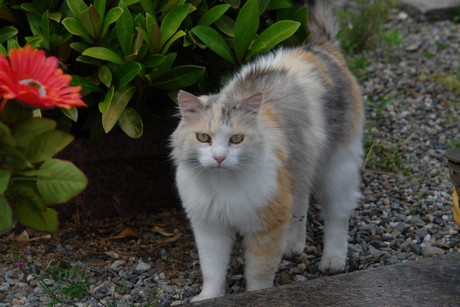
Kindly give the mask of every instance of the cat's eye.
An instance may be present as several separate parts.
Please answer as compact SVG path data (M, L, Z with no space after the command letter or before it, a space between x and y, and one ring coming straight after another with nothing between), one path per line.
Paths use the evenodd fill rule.
M240 134L235 134L237 135L233 135L230 139L230 142L233 144L237 144L241 143L244 139L244 136Z
M208 135L204 133L197 133L196 136L197 140L204 143L210 143L211 141L211 137Z

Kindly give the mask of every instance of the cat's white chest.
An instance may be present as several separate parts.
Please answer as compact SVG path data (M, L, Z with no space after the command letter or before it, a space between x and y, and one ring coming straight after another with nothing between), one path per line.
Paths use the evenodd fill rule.
M176 175L177 184L183 205L189 217L192 221L209 223L210 224L217 223L226 225L235 229L242 234L249 232L258 230L261 226L258 211L266 205L276 192L277 187L276 174L276 170L267 168L242 177L222 176L218 174L207 174L210 176L199 176L189 169L179 166Z

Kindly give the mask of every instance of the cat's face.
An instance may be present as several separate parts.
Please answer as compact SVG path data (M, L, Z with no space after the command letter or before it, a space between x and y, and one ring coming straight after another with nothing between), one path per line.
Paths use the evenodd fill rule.
M234 170L243 170L256 158L262 144L261 136L258 126L257 117L261 102L261 95L259 94L240 101L230 101L218 96L208 96L196 97L191 94L181 91L178 97L180 111L182 118L181 122L173 136L173 140L175 148L174 153L175 157L187 162L195 167L217 171Z

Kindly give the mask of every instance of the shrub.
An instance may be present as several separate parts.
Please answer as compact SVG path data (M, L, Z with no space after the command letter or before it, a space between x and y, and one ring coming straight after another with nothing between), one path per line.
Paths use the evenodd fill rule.
M59 58L63 67L73 76L73 85L82 85L85 101L89 107L80 117L75 108L65 112L65 119L60 120L61 127L69 127L76 122L79 129L89 127L92 137L109 133L117 124L129 137L138 138L143 132L142 109L148 104L154 104L158 101L147 101L146 94L159 100L169 97L174 100L178 89L194 86L198 91L209 91L218 86L221 81L236 66L280 44L296 44L304 42L307 38L306 24L307 20L307 8L296 8L291 0L249 0L242 4L239 0L213 1L190 0L160 1L143 0L95 1L72 0L60 1L51 0L10 1L0 0L0 25L4 25L0 30L0 52L4 54L9 50L25 44L29 44ZM52 116L60 116L54 110Z

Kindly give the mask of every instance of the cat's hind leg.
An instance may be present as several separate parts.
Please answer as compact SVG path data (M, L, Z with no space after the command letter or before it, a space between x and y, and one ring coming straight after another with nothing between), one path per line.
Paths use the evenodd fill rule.
M323 241L324 245L323 250L323 254L319 266L320 271L328 273L337 273L345 270L348 247L348 232L349 218L356 207L361 194L359 189L360 183L360 169L362 161L362 154L361 143L357 141L354 145L350 145L346 147L339 148L331 159L322 173L322 176L319 182L316 195L322 207L322 214L324 221Z
M205 223L192 223L196 242L198 249L203 280L203 284L201 293L190 301L197 301L219 297L225 295L227 267L230 261L232 247L235 239L235 233L226 227L218 224L209 225Z

